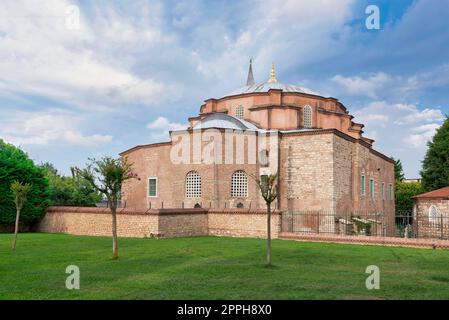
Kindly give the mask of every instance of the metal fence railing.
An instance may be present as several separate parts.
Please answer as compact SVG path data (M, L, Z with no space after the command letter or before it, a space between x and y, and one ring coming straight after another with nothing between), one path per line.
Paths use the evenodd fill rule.
M374 236L412 238L449 239L449 219L448 215L442 214L431 219L427 216L421 216L411 213L403 213L399 214L378 212L348 212L340 213L320 211L288 211L281 214L281 232L345 235Z

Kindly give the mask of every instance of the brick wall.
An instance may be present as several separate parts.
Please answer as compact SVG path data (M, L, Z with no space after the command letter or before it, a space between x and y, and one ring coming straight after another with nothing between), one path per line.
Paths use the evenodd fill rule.
M256 237L266 237L266 212L262 210L240 209L157 209L142 210L119 209L117 213L117 229L119 237L168 237L214 235L221 236ZM111 236L111 215L109 209L101 208L59 207L51 207L36 228L38 232L63 233L78 235ZM272 216L272 237L277 238L280 231L280 212L274 212Z

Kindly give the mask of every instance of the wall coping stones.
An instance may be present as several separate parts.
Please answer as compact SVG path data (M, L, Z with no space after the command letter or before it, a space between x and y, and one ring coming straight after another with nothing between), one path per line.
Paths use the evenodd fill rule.
M175 208L155 209L139 210L131 208L117 208L117 215L172 215L195 214L206 214L210 213L217 214L267 214L266 210L258 209L252 209L226 208L222 209L190 208ZM110 208L90 207L81 207L59 206L52 206L47 208L47 212L70 213L78 213L101 214L110 214ZM277 215L281 214L281 211L273 209L272 214Z

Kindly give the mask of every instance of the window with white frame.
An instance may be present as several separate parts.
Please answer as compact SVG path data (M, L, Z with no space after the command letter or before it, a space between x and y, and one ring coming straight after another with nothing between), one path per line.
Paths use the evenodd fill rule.
M151 177L149 178L148 179L148 196L151 197L157 197L157 178L155 177Z
M438 211L436 206L432 205L433 206L430 206L428 214L429 216L429 222L434 223L438 223Z
M373 199L375 198L375 183L373 178L371 178L369 182L369 190L370 198Z
M248 181L247 176L245 172L241 170L240 170L233 173L231 181L231 196L234 197L247 197L248 195Z
M311 106L307 105L306 105L303 110L303 118L304 128L311 128L312 126L312 110Z
M186 187L186 197L189 198L198 198L202 196L201 185L201 177L197 171L190 171L186 176L185 189Z
M365 194L365 175L363 175L361 176L361 180L360 184L361 182L360 190L361 196L364 196Z
M385 184L383 181L381 188L381 194L382 200L385 200Z
M244 110L243 106L239 105L235 107L235 113L236 117L240 119L244 119Z
M394 195L393 190L393 186L390 182L389 187L389 199L391 203L393 200Z

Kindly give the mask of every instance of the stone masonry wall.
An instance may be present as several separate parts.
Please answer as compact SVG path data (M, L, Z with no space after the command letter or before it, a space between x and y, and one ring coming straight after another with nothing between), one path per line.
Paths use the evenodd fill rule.
M52 207L48 209L46 214L37 227L37 231L41 232L56 233L63 233L77 235L106 236L110 236L112 223L110 209L100 208L60 207ZM146 214L142 212L118 209L117 214L117 231L119 237L148 237L154 234L158 234L158 216L154 214Z
M266 237L267 216L264 210L240 209L155 209L145 210L119 209L117 213L117 229L119 237L169 237L214 235L219 236L254 237ZM40 232L72 234L76 235L111 236L111 215L109 209L101 208L59 207L51 207L35 230ZM280 231L280 212L276 211L272 215L271 229L273 238L277 238Z
M209 235L224 236L251 237L266 237L267 231L267 213L262 210L243 210L227 209L229 210L210 209L208 213L208 231ZM281 215L277 211L272 214L271 229L272 238L277 238L280 232Z
M421 238L436 238L449 239L449 199L414 199L414 217L416 221L414 224L415 230ZM431 217L429 213L431 205L437 209L437 217Z

